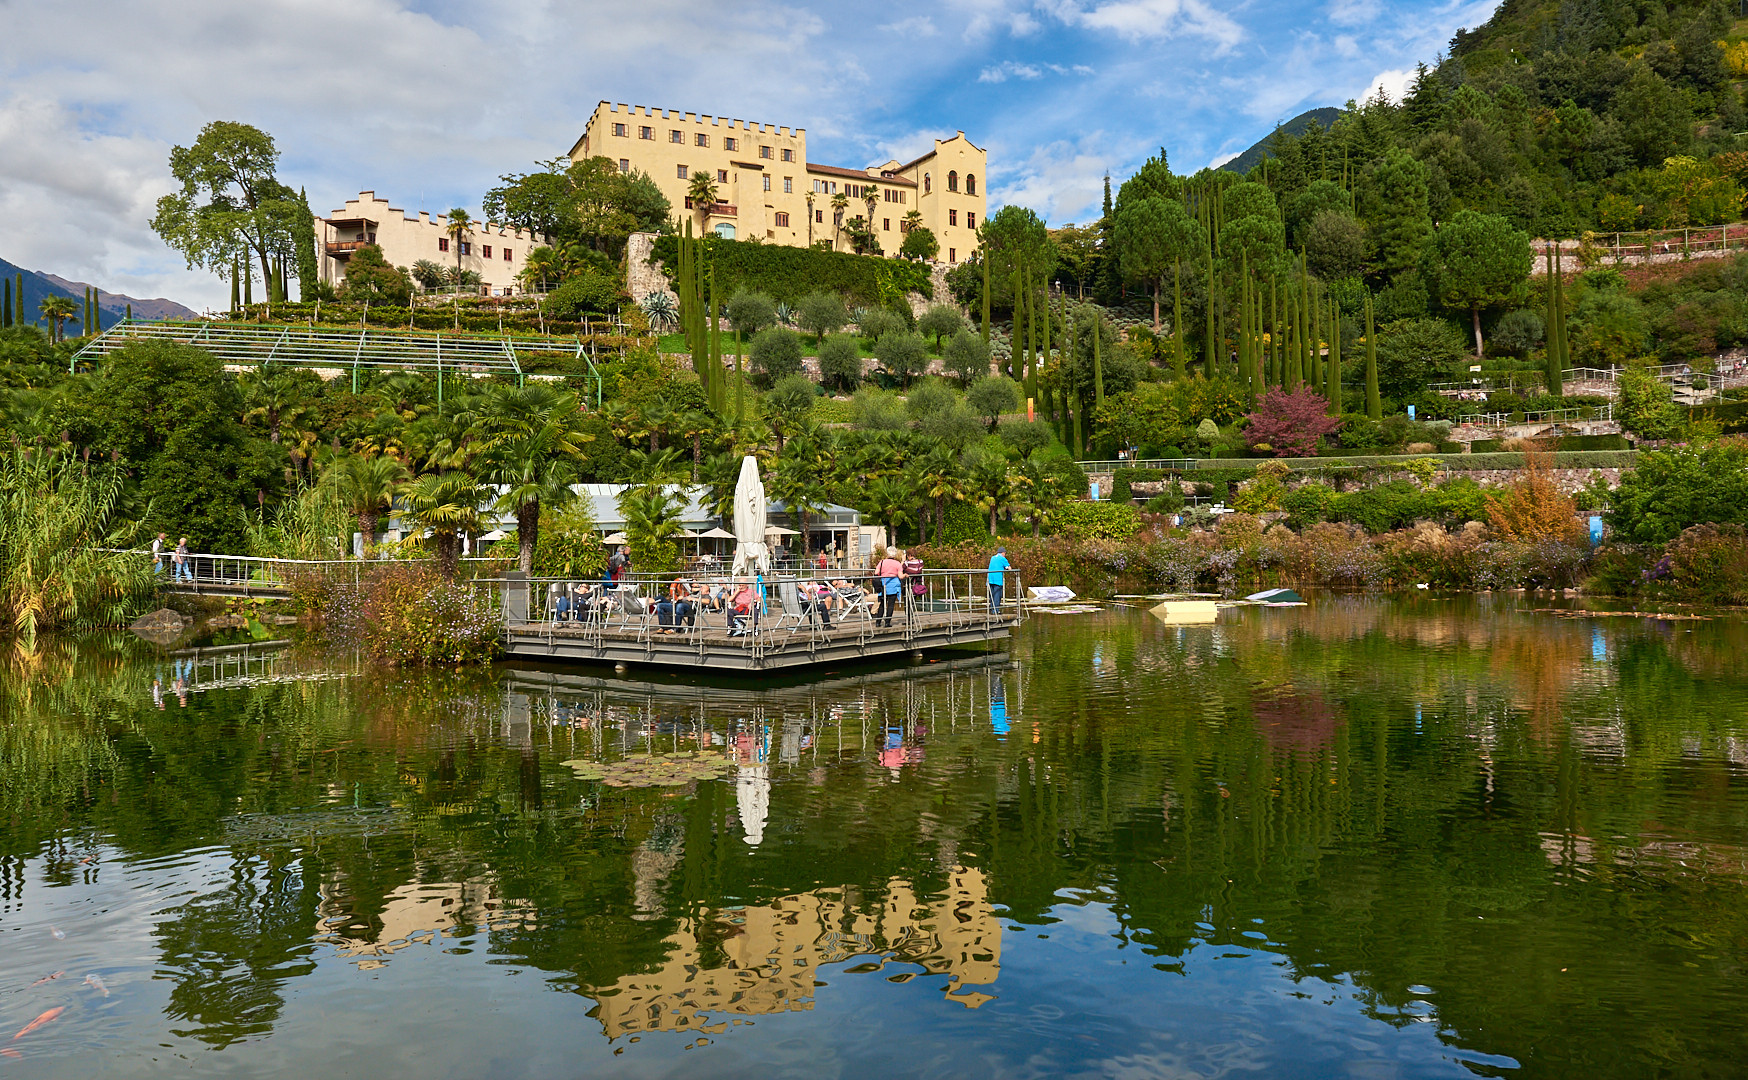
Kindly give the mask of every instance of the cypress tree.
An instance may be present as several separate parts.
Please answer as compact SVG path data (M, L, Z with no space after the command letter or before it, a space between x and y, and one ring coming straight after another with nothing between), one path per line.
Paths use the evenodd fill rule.
M238 312L241 302L239 261L233 256L231 287L231 296L230 311L233 316Z
M300 188L298 218L294 231L296 270L300 285L300 301L308 303L317 299L315 291L319 276L319 269L314 228L314 216L310 209L305 192Z
M22 271L16 275L16 282L14 288L15 305L13 325L18 326L26 325L25 295Z
M1028 378L1025 391L1028 401L1037 404L1040 371L1047 368L1050 361L1051 353L1052 318L1047 290L1040 309L1041 329L1041 351Z
M1331 299L1329 360L1326 366L1327 386L1330 403L1330 415L1341 416L1342 410L1341 373L1342 375L1340 308L1333 295Z
M989 253L985 249L979 252L982 274L981 321L981 332L983 343L988 346L991 336L991 299L990 262Z
M1289 392L1297 390L1301 383L1302 373L1304 341L1304 325L1301 298L1303 290L1301 281L1299 288L1292 290L1288 298L1290 310L1291 332L1290 345L1286 362L1285 385Z
M713 263L709 271L709 305L707 317L708 321L709 349L707 359L709 374L705 381L706 392L712 407L719 411L723 411L726 403L722 391L721 341L716 277Z
M1548 332L1545 336L1545 350L1547 354L1547 369L1546 376L1548 392L1553 395L1563 395L1563 372L1567 363L1565 326L1563 270L1557 250L1552 256L1551 268L1552 272L1549 279L1550 315L1548 322Z
M133 316L131 307L131 303L126 305L126 319L131 323Z
M1181 279L1182 275L1182 264L1181 259L1174 260L1174 301L1173 324L1174 356L1174 380L1182 382L1187 378L1183 334Z
M1372 299L1368 289L1366 300L1365 312L1366 322L1366 351L1365 355L1366 373L1366 410L1369 417L1374 421L1382 420L1373 316Z
M1102 407L1105 401L1104 386L1102 374L1101 343L1103 320L1102 311L1095 311L1093 325L1093 339L1092 343L1095 393L1095 407Z

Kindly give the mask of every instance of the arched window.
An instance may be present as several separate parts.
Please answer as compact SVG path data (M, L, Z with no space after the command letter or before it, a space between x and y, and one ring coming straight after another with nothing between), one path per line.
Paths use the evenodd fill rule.
M966 193L970 195L976 195L976 181L975 174L966 174Z
M732 223L722 222L717 224L714 228L716 235L723 239L732 240L735 238L735 228Z
M923 190L926 195L931 192L931 175L925 172L923 179Z
M947 189L950 193L959 191L958 182L958 175L956 171L950 171L947 180Z

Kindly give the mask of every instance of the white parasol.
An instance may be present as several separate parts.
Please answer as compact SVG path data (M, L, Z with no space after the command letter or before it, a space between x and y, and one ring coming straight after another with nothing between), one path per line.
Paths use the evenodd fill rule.
M766 499L756 460L749 455L743 458L734 501L734 529L737 545L732 572L734 576L749 576L756 571L763 571L769 569L769 557L765 539L767 523Z

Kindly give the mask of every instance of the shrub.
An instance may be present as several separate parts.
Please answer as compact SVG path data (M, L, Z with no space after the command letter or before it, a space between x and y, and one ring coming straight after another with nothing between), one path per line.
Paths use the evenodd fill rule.
M907 386L914 377L923 373L927 363L926 347L921 336L908 330L894 329L882 334L874 345L874 353L888 374Z
M814 291L804 296L796 306L795 322L799 328L815 335L816 340L821 340L826 334L836 332L849 322L849 315L839 294L832 292Z
M329 604L329 631L363 643L375 658L398 664L451 665L489 662L500 651L503 620L488 601L470 587L446 580L429 561L400 563L370 568L359 582Z
M1013 420L1002 423L996 432L1006 445L1023 457L1049 446L1056 440L1049 424L1042 420L1027 421Z
M1681 599L1721 604L1748 604L1748 530L1739 525L1698 525L1685 530L1667 547L1665 556L1658 565L1667 567L1668 590Z
M749 350L756 384L767 387L783 377L799 373L802 369L802 345L800 337L793 331L783 327L772 327L757 333Z
M962 386L968 386L977 379L988 376L990 369L990 349L980 336L966 329L961 329L953 335L944 350L943 369L959 380Z
M822 382L827 388L851 392L860 384L863 372L863 362L858 341L852 334L833 334L819 346L818 359Z
M1642 543L1665 543L1696 524L1748 524L1748 441L1722 440L1700 447L1680 447L1640 454L1638 467L1623 474L1605 518L1620 539Z
M919 332L934 339L934 346L937 353L941 352L946 340L953 337L966 327L965 320L957 308L950 305L938 304L930 307L919 320L917 326Z
M808 248L732 240L709 235L703 238L706 263L715 267L719 287L731 295L741 287L764 291L776 300L793 304L821 290L849 297L855 302L875 304L888 292L934 295L929 268L924 264ZM658 237L650 258L662 264L663 271L672 281L678 270L678 243L672 233Z
M1526 467L1501 495L1487 497L1488 519L1502 538L1509 542L1537 543L1548 540L1580 541L1582 533L1574 500L1560 492L1548 473L1548 455L1541 453L1527 453Z
M1127 503L1071 501L1062 504L1050 512L1048 520L1052 532L1066 536L1087 539L1127 539L1140 529L1140 520L1137 508Z
M1288 513L1288 523L1295 528L1302 528L1308 525L1324 521L1330 513L1335 499L1335 492L1328 486L1319 482L1310 482L1288 490L1280 498L1281 509Z
M1255 411L1248 415L1249 424L1244 434L1246 443L1254 449L1266 450L1282 457L1306 457L1314 453L1319 439L1338 430L1342 421L1328 415L1329 401L1308 386L1303 386L1291 392L1271 388L1264 394Z
M1001 415L1018 407L1021 402L1022 388L1013 380L1000 375L977 380L966 394L967 404L977 412L987 418L990 429L994 430Z
M897 431L907 428L907 417L905 404L894 392L871 387L863 387L851 398L852 422L858 429L869 431Z

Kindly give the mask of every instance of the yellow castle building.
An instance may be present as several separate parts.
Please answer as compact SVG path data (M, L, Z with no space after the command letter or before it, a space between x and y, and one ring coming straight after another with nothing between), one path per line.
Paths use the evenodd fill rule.
M624 172L638 170L652 177L677 212L720 236L800 246L829 243L837 250L850 249L844 224L857 216L868 220L885 254L896 255L903 241L905 215L916 210L941 245L937 258L953 264L969 257L977 248L976 229L986 215L986 153L960 132L909 163L891 161L859 170L808 161L805 129L600 101L568 156L573 160L606 156ZM700 172L714 179L718 200L710 206L694 207L687 193ZM833 206L840 195L848 204Z

